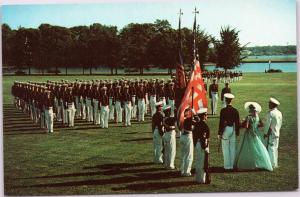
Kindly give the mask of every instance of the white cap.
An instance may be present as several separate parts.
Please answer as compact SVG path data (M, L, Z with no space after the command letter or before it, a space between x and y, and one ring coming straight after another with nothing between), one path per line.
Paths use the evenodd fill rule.
M277 105L280 105L280 102L274 98L271 97L269 101L269 102L273 103Z
M261 106L257 103L255 102L246 102L244 105L244 107L248 112L250 109L251 104L253 106L255 111L257 112L261 112L262 110Z
M232 99L236 97L234 95L230 93L226 93L225 95L224 93L224 97L230 99Z
M163 111L170 109L171 109L171 106L170 105L166 105L163 107Z
M206 108L200 108L197 112L197 114L201 114L209 112L208 111L208 109Z
M156 103L155 106L162 106L164 104L162 103L164 102L160 101Z

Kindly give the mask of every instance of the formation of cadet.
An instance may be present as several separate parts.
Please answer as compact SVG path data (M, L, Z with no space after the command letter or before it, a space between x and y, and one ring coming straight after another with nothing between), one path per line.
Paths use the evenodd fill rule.
M36 123L40 122L42 128L50 126L49 132L53 132L53 121L57 121L64 126L74 127L75 118L84 120L93 124L98 125L102 128L108 128L109 119L117 123L121 123L125 126L131 126L131 119L136 119L140 122L145 121L145 115L153 115L156 111L155 103L160 101L171 106L171 116L175 117L175 97L174 80L165 81L160 79L142 80L126 80L124 79L111 81L105 80L79 81L81 80L69 81L63 80L59 81L35 82L20 82L16 81L12 87L12 94L15 98L16 105L30 115L31 119Z
M227 71L225 75L225 71L222 71L216 70L214 71L203 71L202 76L204 80L204 82L209 83L211 83L215 78L218 82L225 83L231 83L236 82L242 79L243 75L244 74L240 71Z

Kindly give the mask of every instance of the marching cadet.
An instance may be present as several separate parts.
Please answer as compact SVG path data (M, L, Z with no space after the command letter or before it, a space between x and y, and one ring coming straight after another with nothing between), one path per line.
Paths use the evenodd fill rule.
M231 93L231 89L229 87L229 82L228 84L226 81L225 86L222 90L221 95L221 100L223 104L222 108L225 108L226 107L226 103L224 98L224 94L229 93Z
M197 113L199 118L197 122L196 120L195 126L193 132L193 141L195 149L195 173L196 181L199 183L210 183L210 178L208 170L208 164L209 144L210 130L207 124L206 125L207 117L207 108L201 108Z
M99 123L97 117L98 119L98 112L99 100L97 99L98 95L96 94L99 94L99 85L95 83L94 82L92 90L92 94L93 110L93 124L98 125Z
M44 99L45 112L45 116L46 124L48 129L48 133L53 133L53 120L54 116L53 111L54 101L52 97L51 96L51 91L46 91L46 95Z
M217 110L217 106L218 94L218 84L216 84L216 80L214 77L213 82L214 83L209 86L209 97L211 100L211 110L213 115L216 114Z
M112 82L109 82L108 85L107 93L109 98L109 120L114 120L115 102L114 104L114 94L117 83L115 82L112 86Z
M80 98L81 108L82 112L81 110L82 116L81 115L82 119L82 120L86 120L86 102L87 96L86 98L87 87L85 81L84 84L81 85L80 94Z
M174 163L176 154L176 130L175 132L176 119L175 117L171 117L171 107L172 106L168 105L164 107L164 111L165 117L163 122L164 130L163 140L164 152L164 166L169 169L175 169Z
M107 94L107 87L103 86L105 87L102 87L102 93L100 97L101 99L100 98L101 114L101 118L100 116L101 120L100 125L102 128L108 128L109 109L108 104L109 106L109 98Z
M175 83L171 82L169 84L168 97L167 95L168 99L168 105L172 106L171 107L171 117L174 117L175 116L174 112L175 106L175 95L174 84Z
M148 90L150 97L150 106L151 116L153 116L155 114L156 110L155 104L156 102L156 92L155 85L154 81L151 80L149 86L149 92Z
M132 99L130 94L129 91L129 86L125 86L124 89L123 100L124 104L125 116L125 126L131 126L131 109L132 111L131 99Z
M157 164L163 163L162 142L162 137L164 133L163 129L163 117L164 119L162 112L162 103L161 101L156 103L156 113L153 115L152 120L152 124L153 140L154 156L154 160L153 158L154 163L159 163Z
M143 83L140 83L139 88L137 91L138 107L138 120L139 122L144 121L145 109L145 91L143 85Z
M95 103L97 105L96 108L94 104L94 109L96 113L94 120L96 125L100 125L101 119L101 108L100 104L101 100L101 93L100 84L97 84L97 86L94 92L93 93L93 99L97 101L93 103Z
M144 112L145 114L144 115L148 114L148 108L149 110L148 104L149 106L149 101L148 86L148 81L146 80L144 80L143 83L145 94L145 108Z
M137 102L136 95L136 90L135 85L133 81L131 81L130 84L129 89L129 93L131 96L131 104L132 108L131 113L131 118L132 118L136 119L137 109L136 100Z
M118 85L116 88L115 96L115 100L116 116L116 123L121 122L122 122L122 108L121 103L122 99L121 86Z
M282 114L278 109L278 105L279 107L280 103L277 99L273 98L269 98L269 109L270 109L266 116L266 120L264 130L264 136L266 139L266 145L270 158L273 169L278 167L278 147L279 143L280 131L282 124Z
M164 82L162 79L159 85L158 92L158 99L163 102L163 106L167 105L166 104L165 90L164 86Z
M240 123L239 112L232 105L232 99L234 99L234 95L230 93L229 93L224 94L224 95L226 103L227 106L221 110L220 114L220 118L218 135L218 139L221 140L222 144L222 149L224 160L224 169L227 170L233 170L234 162L235 158L236 142L236 138L239 134Z
M93 96L92 86L90 82L89 81L86 91L86 105L87 121L89 122L93 122L93 116L92 101L92 94Z
M64 100L64 105L67 106L67 111L66 109L68 120L68 126L70 127L74 127L74 122L75 114L76 108L75 110L74 99L75 101L72 91L72 87L68 87L68 88L65 95Z
M75 114L77 118L81 118L81 106L80 97L80 93L81 83L76 81L75 86L73 89L73 93L75 97L75 104L76 112Z
M44 100L45 91L46 91L44 87L45 86L41 86L41 90L40 88L41 92L39 94L39 101L38 99L39 104L37 105L39 105L40 117L40 127L44 129L46 127L45 120L45 108L43 98Z
M193 150L194 152L193 139L192 133L194 126L195 122L193 116L194 116L194 112L191 108L187 108L184 113L184 119L182 135L180 137L180 142L181 148L180 146L181 152L181 175L184 176L191 176L191 170L193 159Z

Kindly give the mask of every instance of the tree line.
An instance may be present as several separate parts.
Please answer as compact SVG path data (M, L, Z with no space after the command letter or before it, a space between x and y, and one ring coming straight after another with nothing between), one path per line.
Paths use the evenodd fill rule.
M20 69L29 68L29 74L32 67L39 69L43 72L58 72L58 68L65 68L67 73L68 68L75 67L83 68L83 75L85 69L89 68L91 75L93 68L100 67L109 67L111 70L111 74L117 74L117 68L124 67L122 68L137 70L142 74L145 69L152 67L166 68L170 70L178 65L179 32L171 27L170 23L166 20L157 20L153 23L131 23L127 25L120 30L115 26L109 26L96 23L89 26L77 26L69 28L47 24L42 24L37 28L28 28L20 27L16 30L11 29L7 24L2 24L3 58L3 65L6 67L12 67ZM244 48L240 45L238 35L239 32L229 27L222 28L220 32L221 38L219 41L198 27L196 33L196 49L200 63L207 62L215 62L218 66L226 69L233 68L239 64L242 58L241 53ZM183 28L180 30L182 47L181 49L184 63L188 64L192 64L193 60L193 31L187 28Z
M296 50L296 46L294 45L289 45L285 46L260 46L250 47L246 47L246 50L248 50L252 53L250 55L256 56L260 56L267 55L265 56L272 55L295 55L297 54Z

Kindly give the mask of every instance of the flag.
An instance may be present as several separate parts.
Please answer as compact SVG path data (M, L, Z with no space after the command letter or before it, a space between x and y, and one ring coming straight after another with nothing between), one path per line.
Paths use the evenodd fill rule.
M194 68L191 74L191 77L188 84L183 98L179 108L177 116L179 121L178 122L179 128L182 129L183 127L184 116L184 112L187 108L191 107L196 112L201 108L207 108L207 104L206 91L204 85L204 81L203 81L201 73L201 69L199 61L195 60Z
M181 89L186 87L186 81L185 76L184 69L183 65L178 65L176 69L176 79L178 88L180 88Z

